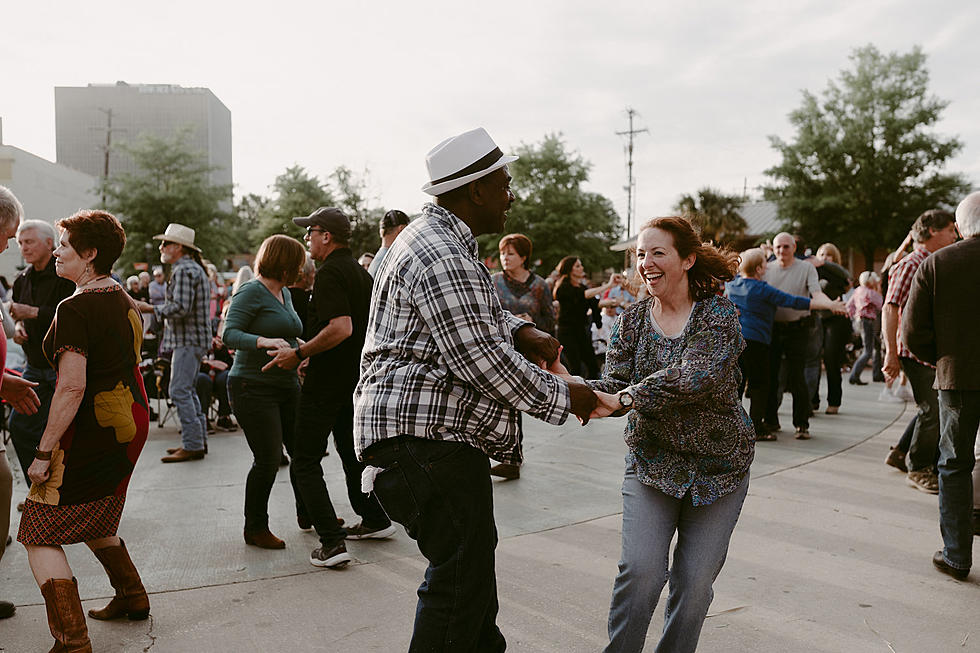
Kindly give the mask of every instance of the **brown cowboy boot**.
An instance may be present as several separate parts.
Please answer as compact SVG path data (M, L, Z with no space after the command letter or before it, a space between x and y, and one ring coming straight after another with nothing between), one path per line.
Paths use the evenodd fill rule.
M45 602L50 630L56 641L49 653L92 653L92 648L83 611L78 592L76 578L66 579L50 578L41 587L41 592Z
M108 620L126 616L130 620L145 620L149 614L149 603L147 595L138 572L131 560L123 540L121 538L119 545L95 549L93 552L105 569L111 584L115 591L115 596L106 607L100 610L89 610L89 615L95 619Z

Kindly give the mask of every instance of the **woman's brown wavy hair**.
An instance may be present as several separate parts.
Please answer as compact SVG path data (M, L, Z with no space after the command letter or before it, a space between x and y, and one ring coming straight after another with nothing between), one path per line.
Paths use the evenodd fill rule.
M690 293L695 301L700 301L718 293L721 283L734 279L738 265L738 254L727 248L720 248L710 243L702 243L698 234L687 220L676 216L654 218L642 226L639 233L650 228L657 228L670 234L680 258L684 259L693 253L696 258L694 265L687 271Z

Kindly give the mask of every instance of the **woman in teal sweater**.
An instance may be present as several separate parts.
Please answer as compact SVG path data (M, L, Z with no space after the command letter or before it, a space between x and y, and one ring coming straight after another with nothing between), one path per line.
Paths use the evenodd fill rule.
M297 371L273 367L263 373L261 368L270 360L266 350L298 346L297 338L302 334L302 322L292 306L288 285L295 280L305 261L305 249L297 240L283 235L273 235L263 241L255 258L256 278L243 284L234 295L226 318L223 339L229 348L236 350L235 360L228 377L229 395L234 412L253 454L253 463L248 474L245 490L245 516L244 539L247 544L270 549L284 549L285 543L269 531L268 501L280 463L283 443L291 447L299 388ZM294 486L298 512L302 512Z

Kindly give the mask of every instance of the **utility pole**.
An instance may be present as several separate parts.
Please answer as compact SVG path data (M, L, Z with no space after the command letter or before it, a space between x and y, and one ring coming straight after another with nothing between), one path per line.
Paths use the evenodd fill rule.
M636 111L628 106L626 110L629 122L629 130L616 132L617 135L623 136L627 136L628 178L628 183L625 188L628 195L627 212L626 235L628 239L631 233L635 197L634 196L635 182L633 178L633 162L634 136L641 133L648 133L649 129L634 129L633 118L638 115Z
M113 129L112 124L113 110L99 107L99 110L107 115L107 124L104 129L105 133L105 145L98 148L103 151L104 163L103 170L101 204L104 209L106 205L106 184L109 176L110 164L111 136L113 131L127 131L119 128ZM103 129L98 127L91 128L92 129Z

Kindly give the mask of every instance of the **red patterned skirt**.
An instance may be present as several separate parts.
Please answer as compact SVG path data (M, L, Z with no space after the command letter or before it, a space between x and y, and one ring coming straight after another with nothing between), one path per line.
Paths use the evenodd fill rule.
M40 503L27 499L24 504L17 540L24 545L52 546L84 542L116 535L125 502L125 496L116 496L112 495L88 503L75 505L53 505Z

